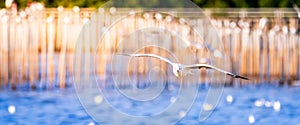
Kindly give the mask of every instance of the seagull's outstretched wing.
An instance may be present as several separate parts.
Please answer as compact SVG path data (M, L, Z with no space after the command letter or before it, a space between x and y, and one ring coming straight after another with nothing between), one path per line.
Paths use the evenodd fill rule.
M232 73L218 68L208 64L194 64L192 65L186 65L182 68L189 69L198 69L202 68L211 69L217 70L217 71L225 73L227 75L231 76L235 78L239 78L247 80L249 80L248 78L238 75Z
M172 65L174 64L174 63L167 59L163 57L153 54L116 54L119 55L127 56L136 57L150 57L157 58L166 62Z

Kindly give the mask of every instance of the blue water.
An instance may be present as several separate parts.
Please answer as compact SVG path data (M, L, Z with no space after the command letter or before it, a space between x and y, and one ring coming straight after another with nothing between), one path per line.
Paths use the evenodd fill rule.
M291 87L261 86L252 86L234 87L225 87L220 101L217 107L211 116L205 121L200 123L209 125L218 124L225 124L234 125L249 124L249 116L253 116L255 120L253 123L258 125L273 124L281 125L285 124L294 125L300 125L300 87ZM84 110L77 97L76 92L73 88L63 89L44 91L14 91L0 90L0 125L12 125L17 124L34 125L47 124L51 125L58 124L70 124L87 125L98 124ZM196 102L185 118L177 124L200 124L197 120L199 111L200 103ZM274 110L274 102L280 102L280 110ZM260 106L256 106L255 102L261 101L265 102ZM227 98L232 97L233 101L228 103Z

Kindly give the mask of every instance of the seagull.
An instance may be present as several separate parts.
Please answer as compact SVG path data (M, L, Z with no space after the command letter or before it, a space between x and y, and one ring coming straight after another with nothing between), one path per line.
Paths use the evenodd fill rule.
M173 73L176 77L180 77L182 73L183 70L198 69L204 68L208 69L212 69L220 72L225 73L225 74L235 78L241 78L239 79L249 80L248 78L238 75L232 73L221 69L208 64L197 64L187 65L176 63L173 62L163 57L153 54L128 54L124 53L126 54L116 54L119 55L134 57L151 57L159 59L168 63L173 67L172 69Z

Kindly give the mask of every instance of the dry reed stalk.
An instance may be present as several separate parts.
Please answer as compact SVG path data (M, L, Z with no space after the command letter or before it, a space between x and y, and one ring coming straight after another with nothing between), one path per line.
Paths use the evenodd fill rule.
M290 46L291 55L290 56L292 64L288 66L290 67L289 68L291 72L290 76L291 74L292 79L296 77L297 73L297 67L298 63L297 56L297 50L298 52L296 37L297 39L297 36L293 34L290 34L289 38L291 43Z
M257 30L253 32L253 54L254 52L253 57L253 73L252 75L256 77L258 77L260 73L260 68L261 68L260 64L261 60L260 60L262 55L261 54L262 52L260 50L261 46L260 41L261 43L260 39L261 41L261 33L260 35L261 30Z
M56 27L61 29L57 29L55 30L56 32L55 47L55 51L56 51L60 52L62 48L63 36L63 30L60 28L64 27L65 23L64 25L64 18L66 15L62 12L58 12L57 17L57 22Z
M83 23L79 21L81 20L78 14L79 13L75 13L74 17L70 20L73 20L72 24L71 22L69 28L70 29L69 32L73 35L69 35L67 43L66 57L68 61L66 63L67 71L70 75L71 77L74 73L74 66L73 68L74 60L74 56L76 44L78 37L81 31L81 27L83 26ZM83 42L87 42L91 43L93 41L85 41ZM93 39L92 37L90 40ZM86 36L89 37L91 36Z
M24 83L23 79L22 77L24 72L22 71L24 70L23 63L24 63L22 58L23 56L22 46L23 38L23 29L21 19L20 17L16 17L15 27L15 31L16 31L14 35L15 35L15 42L13 46L14 56L14 63L15 69L14 73L16 76L12 79L16 79L12 82L16 82L13 84L20 84Z
M296 55L298 56L296 56L298 64L297 62L297 77L299 80L300 76L300 50L299 52L300 48L300 40L299 36L296 36L297 48Z
M267 34L263 34L261 38L262 42L262 46L261 59L261 66L260 75L263 80L269 80L268 75L269 74L268 69L269 71L268 67L269 65L268 56L269 58L268 51L268 41ZM261 81L264 82L266 81Z
M144 48L148 36L145 35L148 35L138 31L136 30L141 30L139 28L143 27L147 27L152 25L150 24L152 20L147 19L143 19L143 18L136 16L134 16L129 18L130 23L129 24L127 35L131 35L129 34L132 33L136 34L135 35L132 40L136 42L129 42L132 44L137 44L137 46L132 45L134 46L129 50L137 51L139 53L151 53L152 50L148 48ZM149 62L146 62L147 58L141 58L139 59L135 59L138 61L137 64L138 81L140 81L140 77L138 76L144 76L147 72L147 66ZM130 69L129 70L130 73L134 71ZM138 32L138 36L135 32L137 31ZM156 42L154 41L147 41L148 42ZM138 49L139 51L135 50ZM124 43L122 44L127 44L125 43ZM152 38L151 40L153 40Z
M59 55L58 70L59 86L61 88L65 88L66 86L66 72L67 74L66 69L66 56L67 52L66 54L67 49L68 39L69 30L68 30L70 18L68 17L64 17L64 24L62 28L63 28L62 31L62 43L61 50Z
M42 20L40 21L42 22L39 22L40 27L39 30L39 34L40 38L39 39L41 50L39 54L40 54L40 69L39 71L41 75L41 77L39 81L39 82L43 84L46 83L47 77L46 79L47 75L46 77L47 69L47 38L46 33L47 29L46 25L46 21Z
M249 27L245 26L244 28L243 26L241 38L242 38L242 44L241 42L242 49L241 53L242 57L241 62L241 66L242 66L240 70L241 75L249 75L251 74L247 74L249 69L248 70L249 64L249 48L248 50L249 46L249 41L250 43L249 39L250 31ZM247 23L249 22L245 22L243 23Z
M290 19L289 31L290 29L289 39L291 43L290 46L292 53L291 57L292 59L291 58L292 62L291 60L292 63L289 68L290 68L291 72L291 76L292 78L290 79L295 79L297 76L297 67L298 63L297 56L299 49L297 45L297 36L296 32L297 34L298 24L298 20L296 19Z
M275 75L275 66L276 68L275 63L276 52L275 54L276 50L275 52L275 33L272 28L268 35L268 39L269 49L268 47L269 51L268 49L269 53L269 72L271 77L274 77Z
M20 57L19 52L19 41L20 43L18 36L20 36L20 31L18 32L20 26L19 24L20 22L17 23L17 16L12 16L11 19L9 26L9 61L8 59L9 67L9 72L7 73L11 74L9 76L9 83L11 84L12 88L12 89L16 89L17 85L19 82L19 73L18 68L19 62L18 58Z
M34 87L36 82L38 82L38 80L39 66L38 68L39 58L38 60L39 53L38 49L39 43L38 29L39 27L35 21L31 21L29 25L30 25L29 32L30 37L29 46L29 63L30 61L29 68L29 81L31 86Z
M284 67L285 56L284 56L286 51L285 50L286 46L285 48L285 38L283 33L282 32L278 35L279 37L277 43L278 41L278 53L277 68L276 66L277 70L278 77L281 81L282 79L282 78L285 74L284 75L285 71L284 73L285 68Z
M91 40L90 35L90 27L91 29L90 23L86 23L83 30L84 31L83 42L84 40L83 45L83 53L84 67L83 65L84 69L83 69L85 81L88 81L86 82L90 83L91 69L91 60L90 43Z
M8 65L9 62L8 61L9 56L8 53L9 49L8 48L9 41L8 32L8 16L3 16L1 20L0 29L3 31L0 34L0 61L1 59L0 66L0 85L7 85L8 83L8 74L9 70Z
M104 35L106 27L105 29L105 16L104 9L100 9L99 12L100 13L97 13L98 18L98 22L92 22L95 23L97 25L99 25L99 33L96 33L99 35L99 39L98 38L95 44L95 51L96 53L95 58L96 62L95 66L97 76L98 75L104 75L105 73L102 68L101 66L104 65L101 62L102 59L101 58L102 53L103 49L102 50L101 45L104 44L99 42L103 42L99 40L103 38L101 37ZM81 47L77 45L77 48ZM79 45L81 44L79 43L78 43ZM83 32L83 29L82 30Z
M23 67L23 76L22 76L26 81L27 83L29 80L29 63L30 65L28 53L29 51L29 24L28 20L25 20L25 18L22 24L23 24L24 33L23 31L22 47L23 59L22 57Z
M241 50L241 29L235 25L237 24L233 22L230 24L235 26L230 27L232 28L232 32L231 37L232 35L231 41L232 39L231 44L231 48L232 48L229 56L231 57L229 57L232 67L231 71L230 69L229 71L239 74L239 70L241 67L241 60L240 62L241 58L241 54L240 56ZM233 83L239 83L239 81L237 80L233 79L232 82ZM235 82L233 81L235 80Z
M107 61L106 57L105 48L101 45L105 45L104 41L101 42L104 42L100 44L97 51L97 67L96 65L97 70L97 74L99 74L101 76L105 76L106 72L106 59Z
M51 86L52 88L54 81L55 83L55 58L54 60L55 52L55 44L54 46L55 40L55 33L56 29L53 17L49 17L48 16L49 20L47 23L47 31L46 29L47 37L47 77L48 86Z
M290 79L291 71L288 67L292 65L292 61L290 56L292 55L291 51L290 50L291 41L290 41L288 32L288 28L285 24L282 28L283 32L282 39L281 41L283 45L282 48L283 46L282 53L282 69L283 67L282 74L283 80L288 80Z

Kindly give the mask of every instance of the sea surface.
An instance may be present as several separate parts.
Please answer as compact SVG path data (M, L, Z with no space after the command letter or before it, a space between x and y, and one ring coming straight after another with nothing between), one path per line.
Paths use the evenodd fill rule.
M196 100L193 106L183 119L176 124L180 125L184 124L191 125L195 124L216 125L214 124L241 125L251 124L262 125L271 124L282 125L286 124L291 125L300 125L300 87L282 86L276 86L265 84L260 85L248 85L236 87L225 87L217 107L207 120L200 122L198 120L198 115L201 107L196 98ZM71 87L67 89L39 90L16 90L18 91L4 90L0 90L0 125L54 125L58 124L87 125L94 125L101 124L90 117L81 104L76 93L75 87ZM207 88L203 88L198 91L205 92ZM168 124L162 122L160 124ZM197 97L202 99L202 96Z

